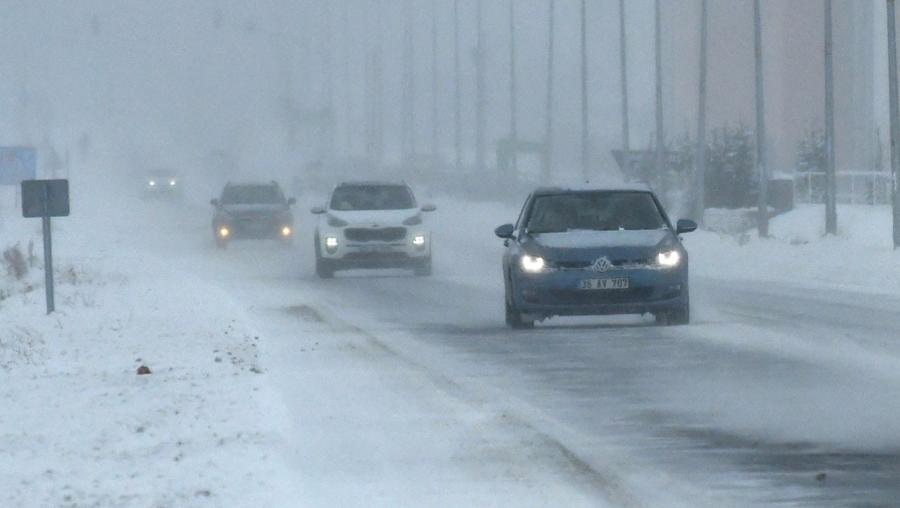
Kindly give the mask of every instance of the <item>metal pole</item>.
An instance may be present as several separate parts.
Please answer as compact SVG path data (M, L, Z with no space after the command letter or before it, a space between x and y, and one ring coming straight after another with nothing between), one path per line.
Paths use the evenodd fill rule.
M627 153L630 149L630 135L629 116L628 93L627 56L626 12L625 9L625 0L619 0L620 55L621 92L622 110L622 134L623 150Z
M835 159L834 101L833 88L833 45L832 0L825 0L825 35L824 39L825 61L825 126L826 188L825 211L826 234L837 235L836 190Z
M431 8L432 12L432 24L431 28L432 34L432 98L431 110L432 120L432 157L435 164L439 164L440 159L439 154L439 124L438 101L438 61L437 8L437 4L436 0L432 0Z
M760 0L754 0L754 37L756 92L756 155L757 173L759 182L758 199L758 229L760 237L767 237L769 224L768 209L768 175L765 152L765 120L764 89L762 49Z
M550 182L551 176L551 169L553 153L553 119L554 67L554 43L555 35L554 31L555 19L555 0L549 0L548 25L548 48L546 102L546 108L545 147L543 171L543 181L545 184Z
M415 132L414 105L415 101L414 94L414 71L413 25L412 15L413 11L413 4L411 0L406 0L404 4L404 27L403 68L404 72L403 87L402 123L403 153L404 165L409 163L415 150L414 144Z
M459 50L459 0L454 0L453 8L454 52L454 134L455 156L455 166L457 174L461 173L462 167L461 128L461 81Z
M517 115L517 93L516 70L515 0L509 0L509 26L510 48L510 144L512 149L511 158L511 170L513 179L517 178L518 172L517 156L518 142Z
M898 110L898 89L896 27L895 0L887 0L888 46L889 71L890 109L891 155L892 191L893 221L893 243L895 250L900 246L900 207L898 187L898 175L900 175L900 110Z
M706 154L707 150L706 137L707 78L708 74L708 0L702 0L701 11L700 56L700 67L699 90L697 143L695 167L695 177L694 216L697 222L702 225L705 212L705 190Z
M589 181L590 176L589 169L589 149L588 100L587 51L586 16L586 0L582 0L580 13L581 17L580 21L581 63L581 99L582 109L581 113L582 131L582 164L583 178L585 182Z
M655 0L655 86L656 136L655 159L655 171L657 178L661 177L665 168L664 151L665 145L663 113L662 78L661 45L661 23L660 0Z
M476 171L481 175L485 170L485 92L484 47L482 21L482 0L478 0L476 8L476 72Z
M42 222L45 281L46 305L46 311L48 315L55 311L53 270L52 259L51 220L47 208L49 201L49 188L45 183L44 187L43 213Z

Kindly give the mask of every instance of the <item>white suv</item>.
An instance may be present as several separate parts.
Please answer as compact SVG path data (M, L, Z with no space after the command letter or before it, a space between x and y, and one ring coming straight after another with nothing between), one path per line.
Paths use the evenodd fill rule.
M424 222L421 212L433 212L436 208L432 205L417 206L412 190L404 183L368 182L340 183L332 192L327 207L314 207L311 212L320 216L315 235L316 273L323 278L333 277L335 271L343 269L388 268L411 268L419 276L431 275L431 234Z

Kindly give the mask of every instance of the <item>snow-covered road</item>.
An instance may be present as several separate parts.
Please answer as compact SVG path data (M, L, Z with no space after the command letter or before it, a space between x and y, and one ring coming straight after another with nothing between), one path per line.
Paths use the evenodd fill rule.
M499 243L491 235L492 226L505 218L489 213L490 205L450 205L435 220L437 243L435 277L417 278L401 272L358 272L323 281L314 277L307 244L257 272L244 295L252 303L255 294L266 294L272 308L280 306L311 308L331 328L354 334L374 351L371 361L404 364L423 377L403 380L418 386L406 394L394 384L375 385L415 401L424 386L439 402L449 395L457 407L507 417L507 425L492 429L478 427L479 437L491 450L508 443L510 433L543 441L518 456L501 455L506 466L542 476L554 471L559 481L571 474L582 493L626 505L667 506L735 506L781 504L803 506L892 505L900 496L900 422L899 375L900 298L839 290L817 290L767 282L737 282L705 277L701 266L694 277L695 325L661 329L638 317L552 321L530 332L510 332L502 323L502 286L499 280ZM341 475L315 485L361 499L379 492L394 500L416 494L418 483L378 476L368 469L349 483ZM302 376L282 375L278 380L297 420L302 422L310 398L336 400L348 394L376 400L383 390L365 391L358 377L336 375L333 394L311 394L293 386L302 385ZM526 482L482 492L462 489L483 504L525 498L540 506L559 496L545 478L539 492L549 497L520 497ZM392 428L413 427L406 437L434 469L417 470L416 479L441 474L445 444L423 445L417 422L391 421ZM388 470L404 471L406 447L391 447L388 438L376 448L355 447L364 462L377 457ZM379 424L386 412L360 414L341 408L331 416L352 420L351 428L338 427L337 437ZM240 246L222 256L227 264L243 267L259 258L255 249ZM282 343L276 350L277 363L291 362L298 353L295 345ZM500 486L511 479L488 468L476 475ZM473 464L486 450L473 450ZM435 491L451 497L452 489Z
M270 482L290 481L290 497L273 505L334 506L772 506L893 506L900 497L900 358L900 297L760 280L732 281L693 265L694 324L663 329L640 317L552 320L529 331L509 331L503 324L498 242L492 235L493 226L509 220L507 206L441 200L435 217L435 276L421 279L402 272L357 272L322 281L314 276L311 255L311 218L299 207L298 243L292 250L264 243L238 242L226 251L215 250L208 236L208 209L149 204L153 218L132 254L166 259L167 272L189 274L192 286L226 294L258 338L268 424L281 434L279 463L288 469Z

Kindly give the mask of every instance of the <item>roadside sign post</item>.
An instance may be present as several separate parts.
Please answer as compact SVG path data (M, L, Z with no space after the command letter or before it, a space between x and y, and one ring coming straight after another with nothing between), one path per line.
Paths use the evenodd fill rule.
M51 217L69 216L69 180L57 179L55 180L24 180L21 184L22 206L23 217L28 218L42 217L43 247L44 257L46 303L47 315L55 311L52 254L51 223Z

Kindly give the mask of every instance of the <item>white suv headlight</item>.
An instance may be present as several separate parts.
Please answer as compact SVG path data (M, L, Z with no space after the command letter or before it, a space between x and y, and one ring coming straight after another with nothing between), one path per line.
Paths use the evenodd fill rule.
M669 250L658 253L657 258L657 263L662 267L667 268L671 268L675 267L679 265L681 261L681 255L678 250L672 249L674 250Z
M543 271L546 265L544 258L537 256L523 255L520 259L520 265L523 271L530 273L538 273Z

